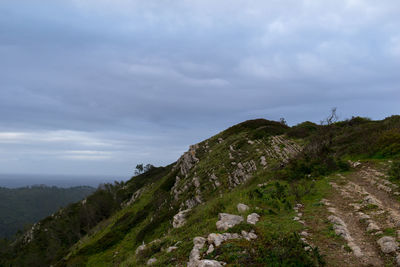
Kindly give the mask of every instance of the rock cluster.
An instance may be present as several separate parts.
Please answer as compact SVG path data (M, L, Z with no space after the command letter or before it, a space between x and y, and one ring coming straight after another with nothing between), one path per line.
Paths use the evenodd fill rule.
M251 159L250 161L242 163L239 162L236 169L228 177L230 185L232 188L237 186L247 181L257 169L255 162Z
M220 246L224 242L228 240L235 239L239 239L243 238L249 241L256 239L257 235L253 231L247 232L243 230L241 234L235 233L210 233L207 237L207 239L203 237L195 237L193 240L193 247L189 257L188 267L197 267L202 266L215 267L222 266L226 265L226 263L213 260L203 260L201 251L202 251L206 244L208 244L208 248L205 254L209 254L213 252L215 248ZM219 213L219 220L216 224L218 230L226 230L240 223L244 220L242 216L235 215L226 213ZM237 207L239 211L247 211L249 208L246 204L239 203ZM256 218L258 222L260 215L253 213L251 218ZM250 220L253 222L254 220Z

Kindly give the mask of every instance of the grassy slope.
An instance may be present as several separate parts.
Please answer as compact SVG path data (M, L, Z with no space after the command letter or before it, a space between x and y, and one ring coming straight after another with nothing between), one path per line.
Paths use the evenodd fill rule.
M172 229L171 224L173 215L177 213L180 203L192 197L195 190L192 186L180 196L179 201L174 201L170 191L175 182L175 177L180 174L170 166L158 174L148 173L145 184L137 179L130 182L129 186L121 189L127 196L143 186L147 189L135 203L118 211L99 224L70 249L64 260L58 262L57 266L141 266L151 257L156 257L158 266L168 266L185 265L192 246L193 236L203 236L216 231L215 224L219 212L236 213L236 205L240 202L245 203L262 216L260 223L253 227L259 238L251 243L242 240L228 242L215 251L213 257L235 264L244 264L263 265L267 262L280 265L291 264L309 266L321 264L319 255L316 250L305 254L302 243L294 232L299 232L302 226L292 220L294 214L291 207L298 202L304 203L308 216L317 216L320 208L317 202L330 191L327 174L348 168L341 159L374 158L393 158L400 154L400 116L395 116L381 121L374 121L358 118L323 127L307 122L291 128L286 127L278 123L261 120L249 121L235 126L199 144L195 154L199 161L186 178L181 181L182 185L196 176L201 184L201 196L204 203L194 208L189 215L186 225L178 229ZM271 147L270 136L283 133L296 142L305 146L305 153L290 162L283 169L279 159L268 158L268 168L263 170L259 160L264 150ZM228 176L236 169L229 157L230 145L234 148L233 156L235 162L256 162L257 170L249 181L231 190ZM136 248L143 242L148 243L158 238L162 241L153 244L139 255L135 255ZM219 188L213 188L211 182L208 178L212 173L216 175L222 184ZM321 232L321 238L335 238L329 228L323 228ZM178 242L178 249L167 255L163 249ZM241 229L249 230L249 225L241 225L232 230L239 233ZM257 184L267 182L267 186L259 188ZM258 140L252 146L247 140ZM287 262L297 258L298 262ZM245 249L246 254L241 253Z

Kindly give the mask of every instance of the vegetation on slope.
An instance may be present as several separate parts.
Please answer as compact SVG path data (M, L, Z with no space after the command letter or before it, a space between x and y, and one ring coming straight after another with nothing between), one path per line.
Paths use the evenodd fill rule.
M4 255L3 265L23 266L37 261L60 266L144 266L149 258L156 258L158 266L183 266L187 263L194 237L216 232L215 223L220 212L235 213L238 202L247 203L251 208L247 213L256 212L262 216L258 225L241 224L230 230L235 232L254 230L258 237L255 241L233 240L227 242L206 257L222 260L232 265L287 266L321 266L324 261L317 248L305 251L306 244L297 234L303 226L292 219L294 215L292 208L298 201L316 209L320 200L330 191L326 175L336 172L345 172L349 170L348 159L395 159L400 157L400 116L394 116L381 121L358 118L321 125L306 122L290 128L282 123L259 119L245 122L232 127L211 138L193 146L176 163L165 168L158 168L136 177L125 184L109 185L87 198L86 204L78 203L64 209L59 215L59 219L51 218L42 222L40 228L30 243L17 242ZM45 232L42 223L55 228L62 224L73 238L55 244ZM178 211L188 209L187 223L179 228L172 228L172 218ZM147 244L146 249L138 253L134 251L143 243ZM48 249L57 247L57 252L48 257ZM60 232L52 230L57 238L64 237ZM165 248L176 246L176 250L168 253Z
M74 202L81 200L95 191L95 188L86 186L82 186L67 188L50 187L42 185L35 185L37 186L23 187L14 189L6 188L0 188L0 238L10 238L17 233L18 230L22 231L25 226L30 225L48 216L62 207Z

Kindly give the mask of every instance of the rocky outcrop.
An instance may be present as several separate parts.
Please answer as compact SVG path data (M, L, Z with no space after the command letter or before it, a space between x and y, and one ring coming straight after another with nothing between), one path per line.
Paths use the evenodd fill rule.
M216 222L216 226L219 231L225 231L234 226L241 223L244 220L242 216L235 215L224 213L219 213L218 217L219 219L220 220Z
M232 188L237 186L245 182L252 177L252 175L257 169L255 162L252 160L248 161L250 162L239 163L237 164L237 168L229 175L228 180L229 178L229 183Z
M144 190L144 188L142 188L138 190L133 193L130 200L126 203L126 206L128 206L134 203L141 195Z
M190 146L189 150L182 155L177 162L174 168L179 168L181 174L186 177L187 176L189 172L199 160L195 155L196 153L196 149L198 148L198 144Z
M181 211L174 216L173 218L173 222L172 224L174 228L178 228L183 226L185 224L187 215L191 210L192 209L187 209L182 211Z

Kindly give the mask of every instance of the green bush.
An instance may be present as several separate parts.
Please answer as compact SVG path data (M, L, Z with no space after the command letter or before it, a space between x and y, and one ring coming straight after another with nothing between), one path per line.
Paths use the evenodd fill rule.
M382 133L378 141L376 146L377 148L377 154L382 156L385 157L392 157L399 154L400 152L400 130L398 129L391 129Z
M394 180L400 181L400 160L397 160L393 162L392 163L388 173L390 178Z

